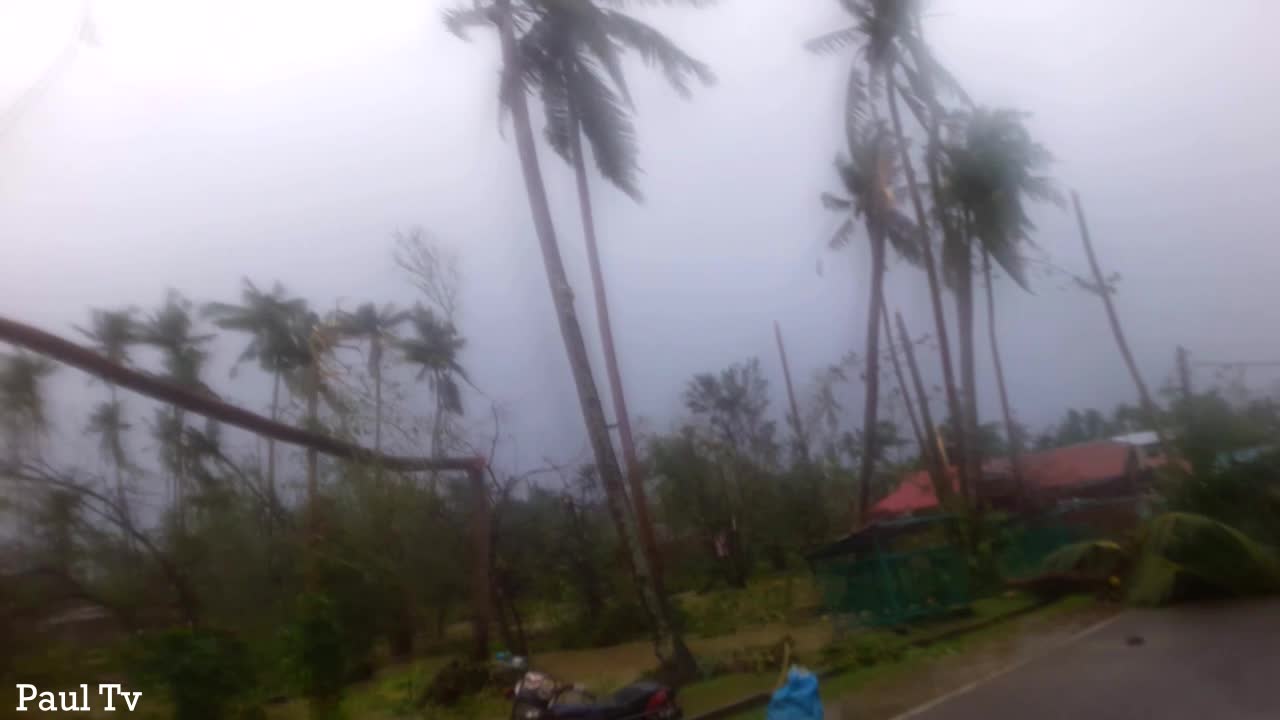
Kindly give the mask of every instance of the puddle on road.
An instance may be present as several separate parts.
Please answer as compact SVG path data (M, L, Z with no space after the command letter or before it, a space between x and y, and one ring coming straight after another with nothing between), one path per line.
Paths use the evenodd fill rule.
M1115 609L1101 607L1049 618L1032 616L1016 621L1014 628L995 637L978 639L955 654L940 654L915 662L909 675L896 675L872 681L840 700L827 702L823 711L827 720L880 720L890 718L964 686L981 680L1005 668L1045 653L1085 628L1113 614Z

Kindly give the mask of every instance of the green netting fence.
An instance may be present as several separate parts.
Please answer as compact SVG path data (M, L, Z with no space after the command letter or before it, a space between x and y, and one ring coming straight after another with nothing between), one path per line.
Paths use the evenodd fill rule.
M890 626L947 614L967 607L974 598L999 589L999 583L978 582L965 553L954 544L940 544L930 547L899 550L876 543L870 551L843 557L829 557L816 561L814 568L827 610L854 624L870 626ZM991 536L990 557L1001 579L1013 579L1034 575L1045 557L1062 546L1083 539L1080 531L1058 526L1038 527L1004 527Z

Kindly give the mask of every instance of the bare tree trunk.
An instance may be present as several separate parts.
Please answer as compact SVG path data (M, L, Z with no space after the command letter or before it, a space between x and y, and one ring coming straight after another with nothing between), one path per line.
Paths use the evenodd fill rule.
M905 140L895 85L891 77L886 87L891 116L918 228L921 234L922 254L927 277L943 374L943 378L949 413L954 417L961 417L961 404L954 371L940 280L929 230L929 220L921 195L915 172ZM963 465L966 446L963 437L957 439L962 494L967 498L967 471ZM938 141L937 123L935 118L928 127L931 156ZM930 161L930 176L935 188L938 179Z
M877 449L876 435L878 417L880 321L884 270L885 242L882 230L873 229L871 238L872 272L866 336L865 386L866 394L864 404L862 455L860 459L858 512L856 516L856 526L866 525L870 509L872 475L874 471ZM868 226L878 225L878 219Z
M267 469L267 492L271 502L275 503L277 499L275 481L275 440L269 437L267 441L268 462ZM270 418L273 422L278 420L278 409L281 374L278 369L274 374L270 411Z
M372 364L372 372L374 384L375 417L374 432L374 452L380 454L382 449L382 427L383 415L381 345L381 340L375 332L371 340L371 356L376 359ZM380 482L383 474L381 463L376 463L375 468L375 481Z
M318 457L315 449L309 448L305 452L306 476L306 501L307 509L306 536L308 580L312 590L318 590L319 572L317 557L319 538ZM306 422L309 430L315 431L318 425L319 375L319 358L314 356L306 368L306 404Z
M907 386L896 348L893 342L893 334L886 302L881 302L881 316L883 324L883 330L888 346L891 362L912 430L913 434L921 453L927 464L932 465L932 453L927 445L917 417L912 396Z
M1022 470L1021 439L1017 432L1010 405L997 336L994 299L994 293L989 253L984 250L982 254L984 279L986 287L987 314L989 341L1008 441L1011 473L1024 502L1028 498L1030 489L1026 484Z
M517 147L535 229L539 242L551 292L598 471L621 539L626 543L634 577L641 599L652 619L655 650L660 662L678 677L688 678L696 674L696 663L674 626L668 601L655 585L647 554L638 545L638 535L626 510L622 475L613 450L599 395L591 371L585 342L573 305L573 297L561 259L545 189L538 166L536 146L525 95L520 85L521 74L512 17L511 0L498 0L496 7L504 71L502 93L509 102Z
M925 387L918 367L912 342L902 316L899 312L896 317L900 340L905 355L915 391L920 403L921 419L928 444L927 457L932 468L931 476L940 507L946 508L952 505L954 493L949 472L949 465L933 420Z
M661 558L645 492L643 473L634 439L615 347L608 305L607 293L600 261L591 200L579 125L576 116L572 120L571 140L579 204L593 289L598 324L622 453L641 542L648 558L654 582L659 593L665 594Z
M1082 240L1090 265L1096 286L1096 290L1103 302L1114 338L1137 389L1143 409L1153 430L1157 435L1162 451L1166 458L1173 459L1172 448L1163 430L1158 411L1138 368L1124 334L1108 288L1092 245L1087 225L1078 194L1072 190L1072 200Z
M786 352L778 322L774 321L775 337L783 370L790 411L790 422L795 436L795 440L802 460L806 465L810 459L809 449L806 435L800 418L798 406Z

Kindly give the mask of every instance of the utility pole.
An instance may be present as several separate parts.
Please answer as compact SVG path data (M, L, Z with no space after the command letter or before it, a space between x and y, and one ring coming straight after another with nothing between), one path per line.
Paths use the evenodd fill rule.
M1193 392L1190 366L1188 358L1189 354L1184 346L1178 345L1176 351L1176 359L1182 395L1184 401L1189 401L1192 396Z
M788 361L779 323L775 320L774 325L775 337L781 361L790 409L790 419L797 445L803 461L807 463L810 457L807 441L800 418Z

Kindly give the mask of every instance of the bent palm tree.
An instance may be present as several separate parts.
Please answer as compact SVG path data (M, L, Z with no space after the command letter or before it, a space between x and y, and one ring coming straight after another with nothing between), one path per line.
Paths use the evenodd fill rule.
M715 80L709 68L680 49L657 29L625 14L599 7L595 2L559 2L545 0L530 4L535 17L518 42L521 60L530 81L539 88L545 119L544 132L552 149L574 169L580 209L604 358L627 478L641 538L659 586L663 576L622 381L599 254L583 141L584 135L602 177L637 201L642 200L635 176L639 173L630 94L622 68L622 52L633 51L651 65L659 66L674 89L683 96L689 96L688 80L693 77L707 85Z
M288 296L283 286L277 282L269 292L264 292L246 278L241 293L241 304L211 303L204 308L204 313L220 328L247 333L251 338L236 363L255 359L264 371L272 375L272 394L270 404L270 416L272 420L278 419L280 384L284 373L292 368L298 352L289 325L292 319L306 312L306 305L303 300ZM270 497L275 498L275 441L268 438L267 486Z
M667 600L655 584L648 556L637 544L638 535L626 506L622 475L612 444L598 391L590 365L584 336L573 305L573 295L562 260L544 184L538 164L537 153L526 95L528 88L528 74L519 47L518 37L536 15L526 3L517 4L510 0L495 0L491 6L478 6L446 13L446 23L457 31L469 20L483 19L493 23L498 30L503 70L500 91L503 106L510 111L522 173L552 297L599 475L643 603L653 619L655 649L660 661L678 675L689 677L696 673L696 667L691 654L676 630Z
M864 377L866 385L863 430L877 427L879 384L879 348L886 252L886 245L891 245L898 254L912 262L918 261L920 254L919 233L914 224L896 209L892 189L898 169L891 136L882 124L876 123L851 134L850 157L837 159L836 167L845 197L824 193L820 198L828 209L848 214L831 239L830 246L835 250L849 244L855 232L855 221L862 218L871 249L871 272L867 323ZM877 433L864 431L860 461L858 523L864 523L870 508L870 490L877 454Z
M463 413L461 390L456 379L467 380L467 376L458 359L465 342L451 322L436 316L432 309L417 305L408 317L414 336L396 340L405 362L418 368L418 380L427 379L435 401L431 451L433 457L440 456L448 413L459 415Z
M374 383L375 420L374 425L374 452L381 452L382 422L382 361L386 344L395 342L394 329L411 317L408 312L399 310L389 303L379 308L374 303L363 303L352 313L339 313L335 319L335 331L342 336L367 340L369 346L367 366ZM381 473L380 466L376 472Z

